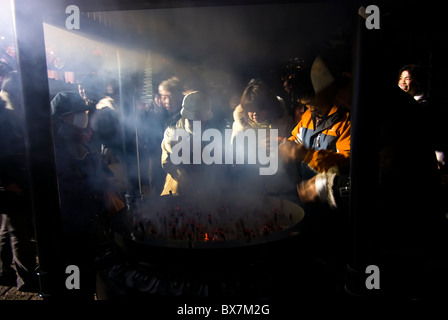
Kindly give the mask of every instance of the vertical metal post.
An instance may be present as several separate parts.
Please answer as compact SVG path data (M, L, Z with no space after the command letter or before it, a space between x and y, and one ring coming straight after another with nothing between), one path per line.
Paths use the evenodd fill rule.
M346 283L346 290L351 294L362 296L375 294L375 292L367 290L365 283L366 277L366 267L371 263L371 248L372 222L376 212L378 176L378 151L377 146L378 132L378 120L375 116L379 106L375 106L375 98L375 81L379 81L377 69L378 57L375 53L376 49L375 42L375 31L366 29L365 20L358 16L353 55L354 59L353 70L353 99L351 117L351 161L350 174L351 180L350 203L350 221L352 233L352 255L347 266Z
M43 8L42 2L31 0L13 0L12 3L17 53L17 59L22 87L22 94L25 118L26 142L35 228L38 251L41 294L44 298L54 297L57 290L56 276L59 270L58 260L58 237L60 230L60 211L54 150L51 117L51 113L47 72L42 12Z

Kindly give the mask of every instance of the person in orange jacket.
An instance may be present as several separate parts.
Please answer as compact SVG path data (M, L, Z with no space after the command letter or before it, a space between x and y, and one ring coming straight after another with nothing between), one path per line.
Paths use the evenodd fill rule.
M336 106L328 106L323 113L317 112L317 107L312 105L308 104L308 109L304 114L301 120L293 130L291 136L286 140L294 142L299 146L292 148L298 151L295 161L299 160L305 163L313 170L319 172L326 171L334 166L346 164L349 160L350 156L350 121L349 112L343 108Z
M334 84L334 77L328 69L324 60L320 56L313 62L312 72L323 72L328 79L314 85L315 96L305 103L309 109L303 115L301 120L292 131L290 137L282 141L279 146L279 153L285 161L293 161L299 163L301 167L299 174L298 189L303 181L309 180L319 172L325 172L332 168L344 168L348 167L350 160L350 131L351 127L350 114L344 103L336 99L340 95L340 87ZM345 78L350 75L344 75Z

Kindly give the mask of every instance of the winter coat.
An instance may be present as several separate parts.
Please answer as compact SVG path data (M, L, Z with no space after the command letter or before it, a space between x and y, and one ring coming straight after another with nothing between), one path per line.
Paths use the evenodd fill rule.
M295 170L283 162L279 162L277 172L273 175L260 176L258 166L250 165L240 166L238 176L240 177L236 183L241 190L251 189L255 193L266 193L274 195L296 194L295 187ZM250 128L257 129L278 129L278 137L289 137L293 121L285 106L284 101L278 97L283 112L282 116L271 121L266 121L262 123L254 123L249 120L247 124L245 119L242 106L238 105L233 112L232 141L239 134Z
M214 189L216 173L220 171L218 167L213 165L199 164L193 164L193 148L192 144L193 134L192 129L186 123L186 119L182 118L173 126L168 126L164 133L164 138L161 145L162 151L161 165L167 174L164 187L161 195L166 195L170 194L177 195L188 193L201 193L210 192ZM171 159L172 149L181 139L177 130L183 131L183 133L187 132L190 145L190 153L188 163L174 164ZM201 137L194 137L200 140Z
M83 132L62 124L56 133L55 138L55 151L62 220L64 234L82 234L89 233L94 217L102 215L105 211L105 205L104 200L105 192L108 188L108 179L114 175L104 161L100 153L90 148L87 143L83 143Z
M313 172L321 172L326 171L333 167L345 166L349 163L350 155L350 132L351 126L349 113L345 110L339 107L333 106L328 114L315 129L314 125L316 120L314 115L309 109L304 113L301 120L293 130L291 137L287 140L303 143L305 147L309 149L303 161Z

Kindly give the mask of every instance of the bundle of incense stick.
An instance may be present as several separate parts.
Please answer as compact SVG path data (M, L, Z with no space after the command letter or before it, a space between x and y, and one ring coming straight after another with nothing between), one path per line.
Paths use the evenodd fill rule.
M218 242L233 240L250 240L257 237L269 235L290 227L298 222L292 214L284 211L283 202L274 204L263 201L235 201L231 205L217 201L211 205L210 201L200 202L186 199L175 203L156 206L145 203L140 204L139 215L133 217L133 227L135 232L141 236L155 238L178 241L197 242L207 241Z

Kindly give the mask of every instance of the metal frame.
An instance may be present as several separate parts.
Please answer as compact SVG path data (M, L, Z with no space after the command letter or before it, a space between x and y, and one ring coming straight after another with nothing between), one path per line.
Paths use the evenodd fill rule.
M207 0L192 1L130 1L122 0L106 1L71 0L57 1L13 0L14 8L14 24L19 71L22 82L22 91L25 114L28 160L31 184L36 236L39 256L41 295L45 298L52 299L57 298L61 288L58 285L58 277L64 274L63 266L59 265L58 260L60 224L60 210L52 130L51 129L51 115L43 27L44 17L48 17L55 12L62 12L67 5L76 4L84 11L144 9L156 8L257 4L298 2L296 1L237 1L221 0L211 2ZM355 163L362 163L368 156L356 141L365 138L369 127L364 121L364 113L358 107L363 101L363 88L359 87L355 91L355 99L353 123L352 167L351 172L352 177L351 212L354 243L352 266L358 272L365 264L365 244L363 236L367 216L362 217L359 213L362 200L370 189L368 185L371 177L365 177L363 168ZM359 42L363 36L359 35L356 53L357 59L355 83L363 83L365 76L365 61L358 60L364 53L363 45Z

